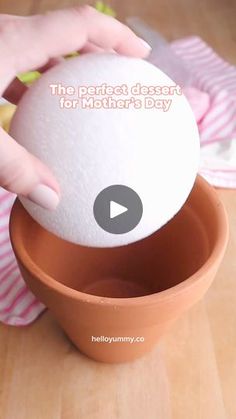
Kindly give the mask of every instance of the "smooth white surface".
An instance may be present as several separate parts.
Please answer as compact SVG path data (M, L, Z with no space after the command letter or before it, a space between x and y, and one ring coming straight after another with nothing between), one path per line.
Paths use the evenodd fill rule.
M128 212L128 208L113 201L111 201L110 204L110 218L114 218L121 214L126 212L127 210Z
M49 87L50 83L61 83L72 86L99 85L106 83L111 86L126 84L130 88L138 82L145 86L160 85L172 86L174 82L158 69L145 61L139 59L124 57L114 54L88 54L67 61L48 71L33 85L20 102L12 123L11 132L17 141L47 164L55 174L61 187L62 199L56 211L52 212L43 209L23 198L22 203L32 216L47 229L65 239L85 245L102 247L123 245L146 237L161 227L177 213L187 198L193 185L198 168L199 152L199 140L197 127L190 107L184 96L173 96L173 102L168 112L155 109L85 109L59 109L59 96L52 96ZM93 215L93 204L100 191L113 184L123 184L135 190L141 198L143 205L143 215L141 221L131 232L119 235L107 233L98 226ZM136 96L142 101L143 96ZM78 97L74 95L70 99Z

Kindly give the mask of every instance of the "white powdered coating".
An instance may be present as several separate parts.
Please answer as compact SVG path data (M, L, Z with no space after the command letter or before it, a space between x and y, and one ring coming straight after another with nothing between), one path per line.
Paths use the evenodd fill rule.
M44 227L55 234L70 241L88 246L109 247L124 245L142 239L157 230L173 217L186 201L194 182L198 168L199 150L199 139L196 124L191 110L184 96L173 95L173 102L167 113L157 109L86 109L59 109L59 96L51 95L49 84L61 83L75 87L79 85L120 85L125 84L131 87L138 82L142 85L162 85L171 86L175 83L155 67L143 60L125 57L114 54L87 54L67 61L46 72L29 90L21 100L13 119L10 132L17 141L45 163L54 173L60 184L62 199L57 209L53 212L42 209L25 198L22 203L30 214ZM110 234L101 229L94 219L93 210L94 200L101 190L113 184L127 185L138 193L143 203L143 215L139 224L131 231L125 234ZM120 99L128 99L124 95ZM72 99L78 96L67 97Z

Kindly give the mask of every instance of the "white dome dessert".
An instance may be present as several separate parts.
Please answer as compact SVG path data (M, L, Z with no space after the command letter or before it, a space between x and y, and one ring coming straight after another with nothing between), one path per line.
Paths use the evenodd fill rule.
M199 139L197 127L190 106L173 81L157 68L143 60L112 54L86 54L76 58L70 59L46 72L29 90L20 101L11 126L11 135L28 150L43 161L52 171L58 180L61 190L61 201L56 210L52 212L43 209L25 198L21 198L21 202L34 219L49 231L69 241L83 245L99 247L110 247L124 245L142 239L159 229L178 212L186 200L193 186L198 169L199 153ZM141 200L142 211L136 225L128 231L109 232L102 228L94 215L94 207L96 199L101 192L113 185L123 185L133 190ZM70 87L66 94L51 94L60 91L51 85ZM113 217L110 213L110 218L118 222L123 212L117 207ZM119 206L126 208L124 203L114 197L111 201ZM132 208L127 208L123 213L132 213ZM154 87L158 94L152 95Z

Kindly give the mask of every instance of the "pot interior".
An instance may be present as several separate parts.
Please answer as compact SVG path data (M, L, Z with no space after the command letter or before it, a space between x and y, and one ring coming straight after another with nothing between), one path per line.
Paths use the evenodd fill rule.
M31 259L46 273L62 284L85 293L106 297L136 297L156 293L169 288L185 280L199 269L209 257L215 245L217 238L217 211L211 197L202 183L197 182L184 206L174 218L158 231L147 238L140 241L123 247L102 249L84 247L70 243L58 238L44 229L31 218L20 204L21 216L18 216L18 232L22 237L22 242Z

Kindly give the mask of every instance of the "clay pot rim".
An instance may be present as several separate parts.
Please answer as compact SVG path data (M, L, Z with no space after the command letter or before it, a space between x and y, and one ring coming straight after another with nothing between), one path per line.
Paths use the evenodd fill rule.
M159 292L138 297L122 298L108 297L104 297L87 294L69 287L57 281L38 267L27 253L22 243L21 236L17 233L20 227L14 221L18 214L19 205L23 207L17 199L12 208L9 227L12 246L17 257L25 269L48 287L59 293L76 300L95 305L100 304L102 299L103 304L108 306L112 305L119 306L144 306L157 303L165 304L169 299L173 299L175 296L189 291L195 284L204 279L206 273L215 268L217 261L221 259L226 247L228 238L229 230L226 212L224 207L214 189L208 182L198 175L196 181L197 186L207 191L209 200L214 208L217 216L217 222L218 236L212 252L207 260L198 271L175 286Z

